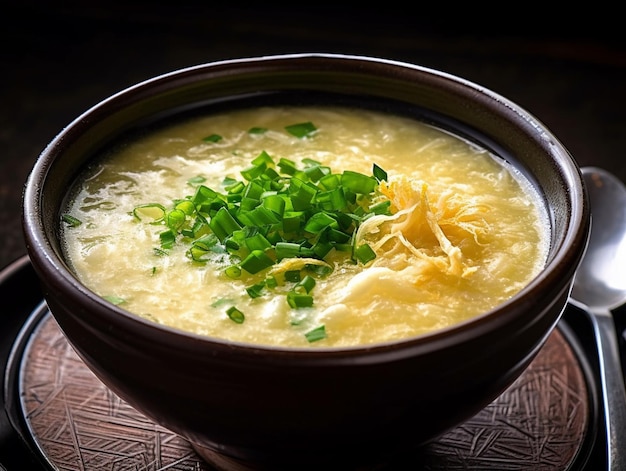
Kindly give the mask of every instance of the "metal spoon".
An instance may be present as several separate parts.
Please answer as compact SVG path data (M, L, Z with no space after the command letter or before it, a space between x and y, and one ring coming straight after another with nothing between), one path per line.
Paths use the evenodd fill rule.
M626 392L618 345L618 339L611 310L626 302L626 186L617 177L602 169L595 167L583 167L582 172L589 193L592 223L590 237L586 253L576 274L571 295L572 304L589 313L597 344L599 360L604 412L606 420L608 471L626 470Z

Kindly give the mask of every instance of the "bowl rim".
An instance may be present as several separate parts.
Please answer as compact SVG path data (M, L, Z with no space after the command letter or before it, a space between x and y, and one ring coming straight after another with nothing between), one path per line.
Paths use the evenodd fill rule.
M585 245L589 226L589 208L580 169L570 154L552 133L532 114L512 101L489 89L464 78L440 70L396 60L361 55L326 53L292 53L220 60L177 69L142 81L119 91L89 108L63 128L44 149L37 159L25 184L23 194L23 225L29 257L38 274L56 287L86 297L97 309L99 316L108 316L112 322L152 340L180 346L182 338L190 348L221 348L231 351L235 350L303 356L313 353L319 358L352 355L356 352L367 354L397 350L398 359L406 355L405 349L439 349L456 344L459 338L472 339L485 329L496 329L511 320L500 313L517 305L532 305L532 298L544 291L541 286L552 285L563 272L571 276L582 257L569 252L571 247ZM435 81L445 81L447 85L478 100L495 106L526 124L559 157L558 163L569 190L568 196L571 206L565 238L540 273L529 283L511 298L492 309L472 318L433 332L396 340L365 345L342 347L281 347L270 345L252 344L195 334L152 322L112 304L99 297L77 280L65 262L56 254L49 241L42 224L42 194L48 173L56 160L56 156L81 128L90 126L99 116L119 109L127 98L134 96L137 100L156 89L190 81L200 82L214 74L249 73L254 70L279 65L298 66L304 62L323 64L330 69L338 62L354 64L361 72L373 73L391 67L389 74L416 73Z

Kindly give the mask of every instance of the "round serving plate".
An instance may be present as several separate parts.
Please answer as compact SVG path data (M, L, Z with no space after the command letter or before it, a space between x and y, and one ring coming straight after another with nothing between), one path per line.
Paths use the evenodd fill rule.
M66 340L44 302L29 261L25 256L5 269L0 276L0 299L7 300L1 318L4 389L3 402L9 421L1 424L0 461L6 469L77 470L212 470L199 457L185 440L147 419L103 385L80 360ZM522 376L491 404L467 422L449 431L428 445L376 471L399 469L432 470L456 469L473 470L506 469L562 470L602 469L603 444L595 438L602 421L598 415L598 393L594 373L581 342L585 325L569 322L567 312L542 349Z

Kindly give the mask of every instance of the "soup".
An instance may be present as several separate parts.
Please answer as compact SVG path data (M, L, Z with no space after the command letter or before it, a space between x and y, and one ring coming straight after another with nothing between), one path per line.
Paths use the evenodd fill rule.
M546 212L532 185L511 165L475 144L417 120L375 111L333 107L266 107L198 117L157 130L115 148L96 161L78 180L65 212L62 227L67 259L81 281L97 294L135 314L184 331L241 342L288 347L330 347L372 344L425 334L468 320L501 304L523 288L543 268L549 244L549 227Z

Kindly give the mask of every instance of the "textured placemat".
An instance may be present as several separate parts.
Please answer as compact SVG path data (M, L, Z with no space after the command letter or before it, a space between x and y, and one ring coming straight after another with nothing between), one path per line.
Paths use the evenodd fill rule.
M212 469L199 458L186 441L149 420L115 395L98 380L77 356L50 315L46 315L34 331L22 359L20 394L25 419L37 445L52 467L59 470L144 470L199 471ZM504 394L473 418L424 448L414 462L403 463L403 469L450 470L505 470L562 471L569 468L577 459L590 423L590 404L585 377L574 351L562 332L557 329L526 371Z

